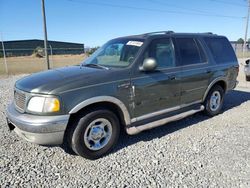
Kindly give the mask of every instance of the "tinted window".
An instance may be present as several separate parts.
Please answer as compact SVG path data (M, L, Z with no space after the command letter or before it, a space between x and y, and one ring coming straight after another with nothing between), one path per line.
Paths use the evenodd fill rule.
M145 54L145 58L149 58L148 57L156 59L158 67L159 68L175 67L174 60L174 53L171 40L169 39L157 39L153 41L152 42L149 47Z
M234 61L237 61L235 54L231 45L227 39L225 38L211 38L207 37L206 39L205 37L205 41L212 54L214 58L217 63L226 63Z
M175 41L176 49L178 50L179 54L180 65L183 66L193 64L203 63L204 61L201 56L203 56L203 58L205 58L204 53L202 54L204 55L200 54L203 52L201 51L200 52L198 46L196 42L193 38L176 38Z
M196 40L196 43L198 47L201 60L201 63L206 63L207 62L207 58L203 49L200 42Z

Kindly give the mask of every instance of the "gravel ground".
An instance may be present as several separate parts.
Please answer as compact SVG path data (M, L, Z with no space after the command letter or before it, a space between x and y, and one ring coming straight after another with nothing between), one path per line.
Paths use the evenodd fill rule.
M96 187L202 187L250 187L250 115L249 111L250 107L250 89L238 89L230 92L226 97L223 113L213 118L207 118L200 113L188 118L133 136L123 135L115 151L111 154L95 161L87 160L78 156L67 154L59 147L44 147L29 143L21 139L13 132L9 133L7 129L5 118L5 110L12 97L13 82L21 76L13 76L0 79L0 173L0 187Z

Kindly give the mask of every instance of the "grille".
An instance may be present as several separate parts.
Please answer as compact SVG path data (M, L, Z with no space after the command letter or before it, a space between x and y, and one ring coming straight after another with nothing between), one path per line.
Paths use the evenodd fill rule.
M18 111L23 112L25 111L26 101L26 97L25 93L19 92L20 91L15 91L14 96L15 106Z

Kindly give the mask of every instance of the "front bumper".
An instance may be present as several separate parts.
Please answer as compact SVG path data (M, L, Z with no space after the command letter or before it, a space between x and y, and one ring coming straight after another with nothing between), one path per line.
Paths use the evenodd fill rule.
M8 125L10 130L14 130L19 136L28 141L34 143L42 145L58 145L63 143L64 132L65 132L69 119L69 115L49 116L42 116L27 114L18 112L15 108L13 103L8 106L7 111L7 119Z

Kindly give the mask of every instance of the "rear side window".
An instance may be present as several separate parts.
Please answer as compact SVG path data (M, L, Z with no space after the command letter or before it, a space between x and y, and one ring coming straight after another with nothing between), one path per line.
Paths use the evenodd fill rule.
M206 60L203 50L201 48L199 42L192 38L176 38L175 41L175 45L177 50L178 50L180 65L182 66L195 64L204 63Z
M223 63L227 63L235 61L237 61L237 59L232 47L228 40L225 38L218 38L212 37L214 38L208 37L204 38L204 39L214 58L216 62L221 64Z

